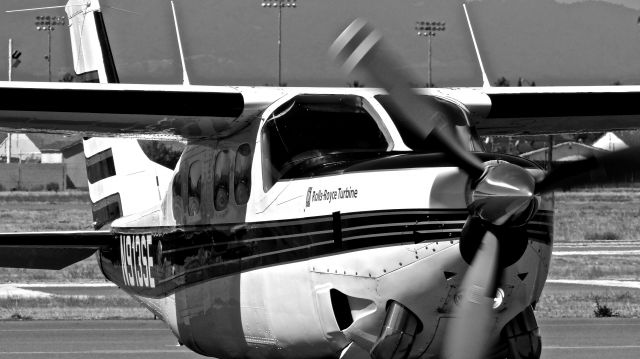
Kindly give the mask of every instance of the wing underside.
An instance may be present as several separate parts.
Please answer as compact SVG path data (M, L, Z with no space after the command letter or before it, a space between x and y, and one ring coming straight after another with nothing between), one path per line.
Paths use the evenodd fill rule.
M480 135L519 135L552 134L584 132L599 132L640 128L640 86L606 86L604 87L547 87L485 88L477 90L485 95L487 100L484 106L480 105L482 116L473 116L473 122Z
M32 232L0 233L0 267L40 269L61 269L79 261L89 257L101 248L107 248L113 245L114 241L112 234L108 231L68 231L64 232Z
M0 82L0 129L16 132L79 133L88 136L163 136L185 138L216 138L228 136L242 128L279 95L273 91L265 90L257 97L231 87L209 86L145 85L65 83L32 83Z
M30 83L0 82L0 129L27 132L79 133L89 136L161 136L187 138L226 137L243 128L262 111L286 92L281 89L265 87L243 88L216 86L147 85L63 83ZM588 87L501 87L468 89L440 89L440 94L461 104L470 110L472 123L480 135L522 135L597 132L640 128L640 86Z

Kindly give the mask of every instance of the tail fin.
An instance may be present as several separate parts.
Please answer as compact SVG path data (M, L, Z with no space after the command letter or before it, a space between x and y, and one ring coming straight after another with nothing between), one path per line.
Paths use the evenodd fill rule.
M84 151L87 161L87 171L94 223L96 230L120 217L140 212L161 203L173 172L167 168L149 160L142 150L137 140L129 138L122 139L112 138L88 138L83 141ZM70 0L65 7L69 20L70 32L75 72L80 75L97 71L99 83L118 83L119 80L100 5L99 0Z
M93 72L97 72L99 83L118 83L119 80L109 42L99 0L69 0L65 7L65 10L68 16L75 73L79 75Z
M168 187L173 171L150 160L145 154L136 140L130 139L104 138L93 138L84 142L84 150L87 161L87 174L93 214L94 226L97 229L122 216L138 213L161 203Z
M128 138L87 138L83 142L85 156L87 160L87 173L95 229L99 228L122 216L138 213L161 203L171 178L173 171L152 161L145 155L136 139ZM80 74L97 72L100 83L118 83L119 81L102 14L99 0L70 0L65 7L69 20L75 73Z

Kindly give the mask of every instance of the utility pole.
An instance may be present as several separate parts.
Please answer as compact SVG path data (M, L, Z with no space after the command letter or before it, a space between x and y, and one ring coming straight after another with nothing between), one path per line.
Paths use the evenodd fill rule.
M278 8L278 86L282 86L282 79L281 75L282 69L282 59L281 61L282 53L282 9L286 7L287 8L297 8L296 0L278 0L274 1L262 1L262 8Z
M12 40L13 39L9 38L8 43L8 81L12 81L12 75L13 61L13 57Z
M432 87L433 83L432 82L432 37L436 36L437 32L445 31L446 22L426 21L416 21L415 29L417 32L416 36L422 36L427 37L428 43L427 47L428 61L428 80L427 87Z
M46 31L48 35L48 54L45 58L48 63L48 81L51 82L51 34L55 29L55 27L61 25L65 25L65 17L55 16L50 16L48 15L44 16L36 16L36 21L35 23L37 31Z
M10 37L8 44L8 81L12 81L13 56L12 40ZM6 163L11 163L11 133L9 132L7 133L6 148Z
M548 135L548 142L547 161L547 171L549 171L552 169L553 161L553 148L554 142L553 135Z

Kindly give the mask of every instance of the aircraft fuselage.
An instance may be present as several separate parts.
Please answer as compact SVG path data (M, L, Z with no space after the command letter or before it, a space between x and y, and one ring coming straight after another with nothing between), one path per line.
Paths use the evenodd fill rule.
M468 267L457 246L467 216L469 178L439 153L418 154L406 151L389 117L372 98L356 99L359 107L336 114L351 98L339 100L332 113L316 112L315 104L326 99L314 97L297 101L281 100L239 133L226 139L191 141L184 152L160 207L141 215L125 217L113 222L112 230L119 246L100 252L100 263L106 277L136 298L166 322L180 341L198 353L221 358L252 357L338 357L342 351L369 351L379 337L389 302L397 302L419 317L420 329L411 347L411 357L428 357L439 354L443 330L459 297L460 280ZM538 299L546 279L551 251L552 197L540 197L536 216L527 225L514 233L524 245L520 256L506 268L500 286L504 298L497 308L496 331ZM295 132L296 113L322 119L324 115L373 121L370 128L360 124L369 137L342 127L337 134L319 126L312 135ZM324 135L328 144L370 141L385 147L375 151L334 151L329 148L303 152L289 161L278 160L317 138ZM482 160L508 160L532 171L540 171L533 163L515 157L479 153ZM285 145L273 144L275 132Z

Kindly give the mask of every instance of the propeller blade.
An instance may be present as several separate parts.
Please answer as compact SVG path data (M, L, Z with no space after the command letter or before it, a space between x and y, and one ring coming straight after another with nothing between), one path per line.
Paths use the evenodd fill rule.
M607 183L619 178L640 168L640 146L636 146L613 152L602 155L598 155L577 161L566 162L553 168L542 180L535 184L535 193L543 193L562 188L569 188L578 187L587 184L596 184Z
M455 312L455 317L448 326L445 338L444 349L444 357L448 359L458 359L483 358L490 343L492 330L495 323L495 316L493 308L498 271L498 241L495 235L488 231L483 238L482 243L462 282L462 299Z
M403 66L396 60L392 53L382 41L382 35L361 19L356 19L344 30L332 45L329 52L341 63L348 74L355 70L363 72L377 85L385 89L394 103L395 110L400 114L397 125L407 145L416 151L426 148L426 139L431 133L435 134L433 140L440 142L451 159L473 178L478 178L482 175L484 168L482 162L476 157L463 148L453 134L451 128L453 120L447 117L452 115L452 111L435 98L427 96L418 96L410 85L412 76L402 70Z

